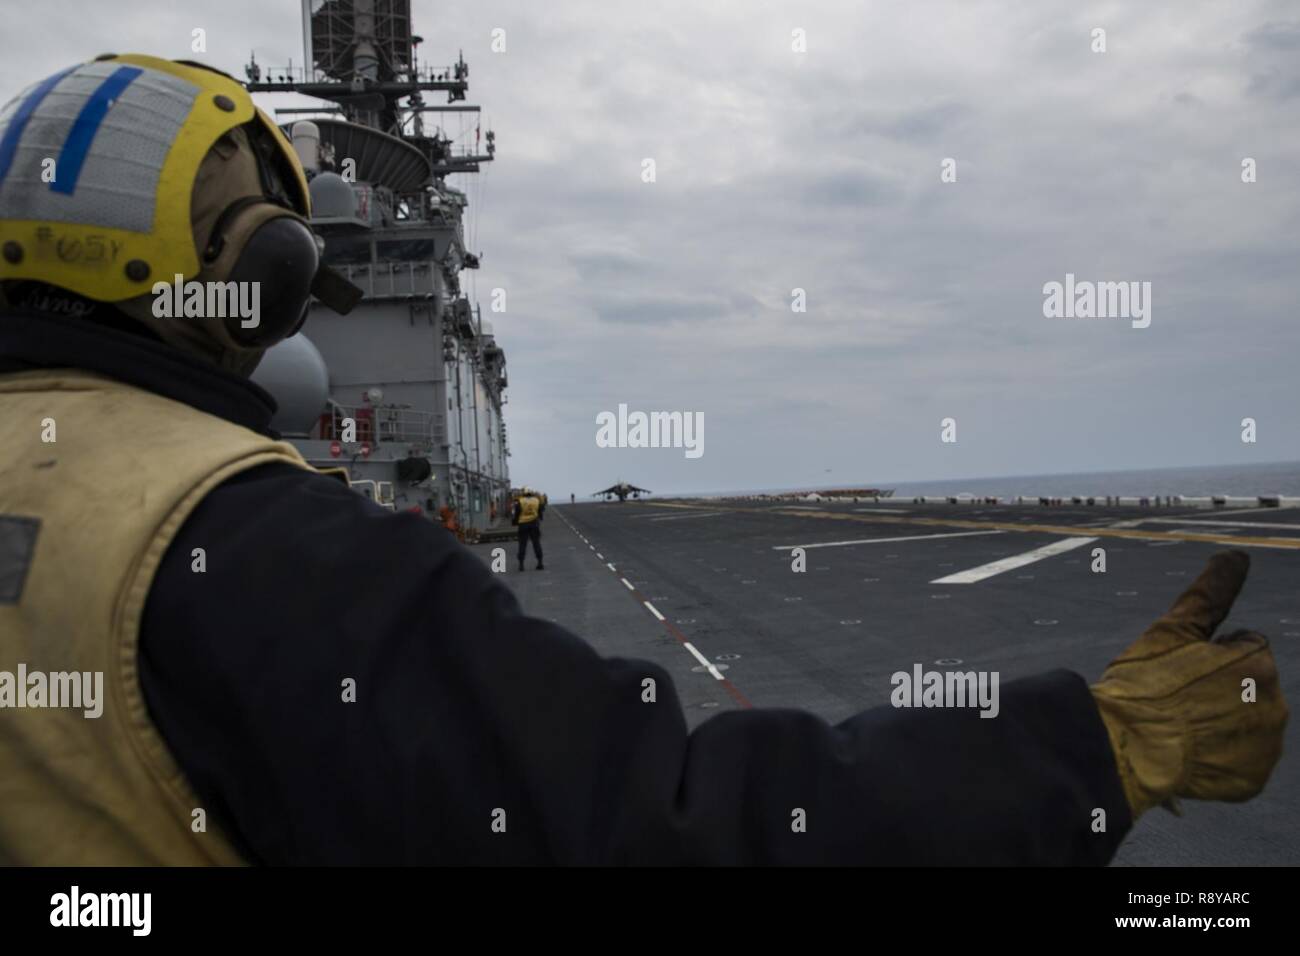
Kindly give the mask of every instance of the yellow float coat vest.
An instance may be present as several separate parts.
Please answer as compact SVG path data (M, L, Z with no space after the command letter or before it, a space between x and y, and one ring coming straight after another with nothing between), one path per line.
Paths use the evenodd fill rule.
M145 602L161 559L189 514L212 489L239 472L269 462L286 462L309 468L292 446L139 388L78 370L49 370L0 375L0 705L7 671L11 699L21 664L27 674L102 673L101 716L89 719L82 708L0 706L0 863L27 865L238 864L240 857L203 809L147 712L138 677L138 636ZM194 832L202 818L207 832Z
M539 498L528 496L519 499L519 512L518 523L521 525L531 523L537 520L539 515L540 505Z

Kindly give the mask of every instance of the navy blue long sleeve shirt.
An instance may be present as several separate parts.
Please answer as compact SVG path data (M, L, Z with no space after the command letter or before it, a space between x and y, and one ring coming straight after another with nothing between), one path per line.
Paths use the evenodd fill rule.
M210 492L183 526L156 573L140 631L140 676L152 717L207 809L251 861L269 864L468 863L666 864L1103 864L1132 826L1106 733L1084 679L1063 670L1005 684L996 721L968 709L873 709L834 725L797 710L757 709L719 714L689 733L669 675L650 662L600 657L582 639L551 623L528 617L486 565L439 526L413 514L393 514L321 475L274 463L242 473ZM12 314L0 317L0 373L34 367L78 367L109 374L264 432L275 406L266 392L144 338L88 323ZM642 680L657 681L657 703L642 701ZM205 549L206 573L193 573L190 554ZM1107 811L1106 831L1093 832L1097 808ZM343 700L347 680L355 681L355 702ZM796 808L807 822L801 833L791 825Z

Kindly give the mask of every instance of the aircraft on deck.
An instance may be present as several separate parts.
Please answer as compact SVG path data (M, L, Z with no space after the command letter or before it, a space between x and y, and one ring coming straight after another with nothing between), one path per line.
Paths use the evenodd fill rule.
M637 487L621 480L608 488L592 493L592 497L603 496L607 502L617 495L619 501L623 503L630 495L633 499L637 499L643 494L651 494L650 490Z

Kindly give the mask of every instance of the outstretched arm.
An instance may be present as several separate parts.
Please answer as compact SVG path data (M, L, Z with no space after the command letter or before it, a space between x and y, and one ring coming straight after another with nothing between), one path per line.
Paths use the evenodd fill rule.
M601 658L585 642L551 623L523 616L513 596L477 558L425 520L384 511L329 480L281 466L267 466L238 477L211 494L181 531L155 581L142 631L141 677L153 717L197 790L252 858L266 863L650 863L1063 864L1107 862L1130 823L1103 722L1083 679L1063 671L1003 685L999 717L981 720L976 710L871 710L835 726L798 710L756 710L721 714L688 734L671 679L660 667L639 661ZM191 548L207 549L207 573L190 573ZM342 701L342 681L355 680L356 702ZM642 701L646 678L657 683L657 702ZM1094 831L1098 808L1106 811L1106 831Z

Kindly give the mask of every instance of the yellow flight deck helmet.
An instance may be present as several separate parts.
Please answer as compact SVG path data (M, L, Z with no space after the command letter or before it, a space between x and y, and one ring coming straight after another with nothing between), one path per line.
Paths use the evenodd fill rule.
M0 299L21 306L23 292L50 287L113 306L143 324L168 343L246 374L270 345L296 332L305 318L312 294L338 312L349 312L361 293L320 262L321 245L310 229L310 196L301 163L287 139L234 78L198 64L132 54L102 56L58 73L28 88L0 110ZM180 281L257 283L261 311L253 328L236 316L213 322L154 314L154 293L157 283L171 284Z

